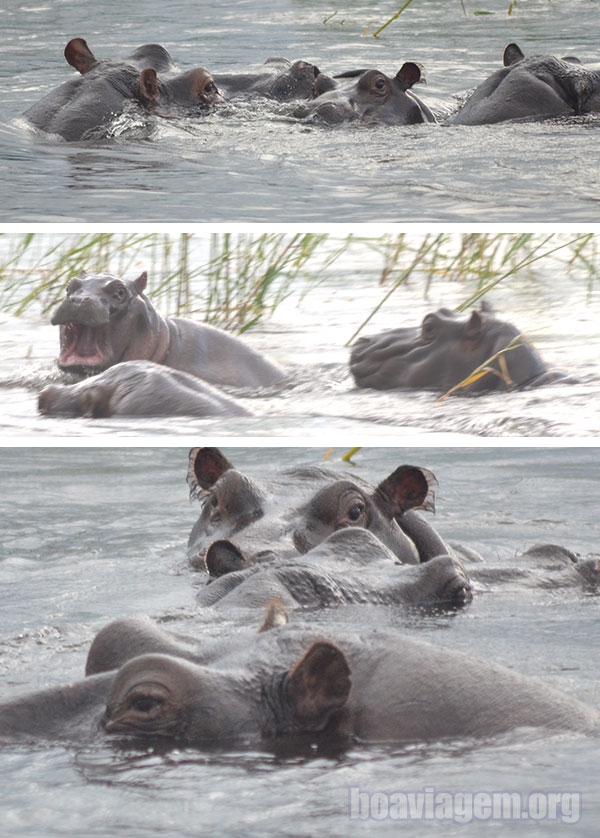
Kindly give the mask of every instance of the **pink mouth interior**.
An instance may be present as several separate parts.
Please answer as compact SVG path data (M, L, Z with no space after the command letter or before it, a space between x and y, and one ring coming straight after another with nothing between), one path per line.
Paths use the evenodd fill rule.
M104 329L76 323L70 323L65 326L64 337L64 347L61 353L60 362L64 365L78 365L93 366L101 364L105 359L105 355L99 344L104 335Z

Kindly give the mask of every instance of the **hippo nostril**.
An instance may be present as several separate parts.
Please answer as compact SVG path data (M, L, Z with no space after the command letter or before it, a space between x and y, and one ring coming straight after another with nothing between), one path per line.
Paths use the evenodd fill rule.
M252 554L251 561L254 562L262 562L274 560L276 556L274 551L270 550L263 550L256 553Z

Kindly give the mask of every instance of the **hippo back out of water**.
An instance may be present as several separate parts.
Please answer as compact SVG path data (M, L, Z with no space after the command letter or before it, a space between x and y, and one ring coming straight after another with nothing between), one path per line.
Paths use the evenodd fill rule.
M498 353L503 353L489 364L489 371L462 389L461 392L476 393L493 390L507 390L514 386L541 382L557 376L548 372L539 355L513 325L495 318L488 310L474 311L468 318L444 308L426 315L421 326L394 329L372 336L359 338L351 349L350 370L358 386L381 390L398 388L435 390L445 392L466 379L479 367Z
M229 98L262 96L280 101L287 101L295 99L307 99L312 97L314 79L319 75L319 69L310 63L300 60L293 63L284 58L269 58L258 72L232 73L217 73L214 78L220 90Z
M116 416L134 417L187 416L203 417L214 416L249 416L250 412L206 382L179 370L175 370L150 361L129 361L119 363L97 375L71 385L49 384L41 392L38 401L38 409L43 415L72 417L105 418Z
M148 360L194 375L213 384L240 387L258 387L271 385L285 378L283 371L239 339L211 326L176 317L164 318L157 312L143 292L147 283L147 275L144 271L135 281L126 281L109 274L89 276L83 274L68 281L65 299L52 314L51 323L60 326L60 354L58 362L61 369L87 375L100 372L121 361Z
M58 135L70 142L88 138L107 125L131 102L147 111L170 112L174 109L194 110L218 104L223 101L209 72L203 66L179 74L167 49L157 44L148 44L138 48L123 61L97 60L83 38L74 38L65 47L65 58L80 74L49 93L25 113L25 118L38 129Z
M504 49L503 60L504 67L494 73L474 90L456 115L449 120L451 124L471 125L488 124L517 119L521 120L585 114L600 111L600 72L586 69L573 57L558 58L551 55L535 55L527 58L516 44L512 43Z

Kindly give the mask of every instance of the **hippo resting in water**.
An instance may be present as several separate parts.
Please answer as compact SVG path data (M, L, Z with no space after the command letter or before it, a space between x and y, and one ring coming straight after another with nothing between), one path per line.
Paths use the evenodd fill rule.
M503 353L488 365L488 371L460 391L474 393L494 390L507 390L514 386L545 382L558 376L554 373L548 373L539 355L513 325L495 318L488 310L473 311L468 318L444 308L425 316L421 327L405 327L358 339L352 348L349 368L358 386L381 390L397 388L424 389L445 392L467 378L479 367L498 353Z
M504 68L497 71L474 90L456 115L449 120L451 124L476 125L516 119L537 119L546 117L567 116L600 111L600 72L586 69L573 57L558 58L548 55L537 55L526 58L516 44L512 43L505 48L503 56Z
M321 75L316 77L314 87L317 97L309 104L298 107L293 114L296 118L312 118L331 124L357 119L362 122L406 125L437 121L431 111L410 89L415 84L424 81L422 64L407 61L393 78L377 70L353 71L334 77L343 80L341 83Z
M88 276L84 273L68 282L65 299L52 314L51 323L60 326L60 353L58 364L62 370L88 375L100 372L122 361L149 360L196 376L216 385L247 387L268 386L284 378L284 372L239 339L211 326L176 317L164 318L157 312L143 292L147 283L147 275L145 271L135 281L126 281L109 274Z
M250 637L245 633L200 644L197 656L181 646L184 657L175 657L176 640L167 638L170 654L154 651L131 658L116 671L95 675L81 682L24 696L0 705L0 739L62 738L77 741L105 733L193 746L236 743L247 747L298 736L301 742L398 741L433 741L445 738L489 737L524 726L549 730L600 734L600 712L538 680L465 654L415 640L399 633L371 631L366 638L352 632L301 625L279 627ZM144 645L127 634L127 623L122 623L123 647Z
M288 607L327 607L348 604L375 604L458 608L472 600L471 586L460 562L449 555L439 556L419 565L402 565L391 551L385 547L373 533L365 529L352 527L336 531L305 555L252 566L236 571L231 570L240 559L240 553L227 541L216 541L208 549L205 559L207 569L214 581L199 590L196 601L202 605L244 609L266 606L275 597Z
M194 416L199 417L231 415L247 416L251 413L236 402L208 384L189 374L148 361L129 361L116 364L98 375L71 385L50 384L43 389L38 400L38 409L43 415L76 417L103 418L122 416L156 417L161 416Z
M58 135L69 141L81 140L93 135L120 114L128 103L134 103L146 110L163 113L181 109L196 111L223 101L209 72L203 66L179 74L166 48L156 44L141 46L123 61L97 60L83 38L75 38L68 42L64 52L67 62L80 72L79 76L68 81L49 93L25 113L25 118L38 129Z
M188 540L188 556L193 566L204 568L207 550L214 541L220 541L220 570L216 575L260 562L305 554L336 530L352 527L368 529L403 563L415 564L448 553L449 549L434 529L414 509L433 510L433 490L435 478L429 470L411 466L400 466L376 487L355 475L319 467L299 467L285 471L268 481L258 482L239 472L219 450L214 448L195 448L190 453L188 481L191 497L202 497L203 508Z
M262 96L280 101L289 101L295 99L305 99L312 98L313 92L313 82L319 75L319 70L316 66L301 60L291 63L286 58L269 58L258 72L230 73L217 73L214 78L219 90L229 98Z

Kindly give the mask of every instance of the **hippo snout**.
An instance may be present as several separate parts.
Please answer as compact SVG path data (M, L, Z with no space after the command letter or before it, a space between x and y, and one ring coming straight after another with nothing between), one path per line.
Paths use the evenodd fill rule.
M72 323L82 324L96 328L108 325L109 321L109 311L98 299L88 296L74 296L66 299L56 308L51 317L51 325L66 325Z

